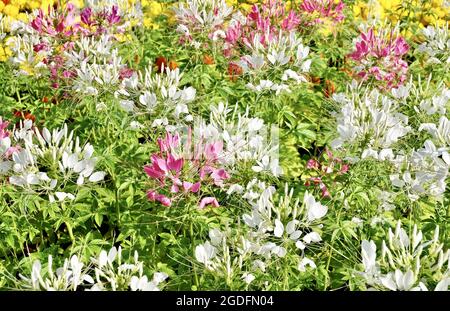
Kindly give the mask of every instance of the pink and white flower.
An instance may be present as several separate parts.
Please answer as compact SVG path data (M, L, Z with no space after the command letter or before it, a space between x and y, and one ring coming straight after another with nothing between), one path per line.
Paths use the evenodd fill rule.
M376 33L372 27L366 32L362 32L355 44L355 50L348 56L354 61L356 65L354 69L357 76L364 81L372 78L377 81L381 88L388 89L396 88L404 83L407 79L408 65L402 58L409 51L409 46L403 37L394 35L394 30L389 33L383 31Z

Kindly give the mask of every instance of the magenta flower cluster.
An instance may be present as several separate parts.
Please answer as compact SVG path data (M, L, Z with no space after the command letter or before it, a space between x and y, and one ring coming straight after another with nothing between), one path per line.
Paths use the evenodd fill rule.
M284 2L277 0L269 0L271 1L266 1L260 6L256 4L252 6L250 13L246 17L246 21L244 25L237 21L226 30L225 45L225 55L230 57L233 49L243 46L252 49L254 40L257 36L261 45L265 46L270 42L277 39L281 31L290 31L295 29L300 23L300 16L293 10L287 10Z
M366 32L361 34L355 45L355 50L348 56L356 63L355 72L358 77L364 81L372 78L377 81L381 88L389 90L403 84L407 78L408 66L407 62L401 58L409 51L409 46L403 37L394 35L392 31L388 34L381 32L377 35L372 27Z
M62 10L49 7L46 15L42 9L39 9L38 14L31 22L32 28L42 35L47 35L52 37L60 35L61 36L69 36L81 33L85 35L97 35L108 32L108 28L118 24L122 20L118 12L118 7L114 5L109 9L104 9L103 11L94 13L91 8L85 8L78 14L77 10L73 4L68 3L66 7Z
M345 16L343 13L343 10L345 6L342 0L336 3L335 0L304 0L300 7L300 9L308 14L304 14L305 18L304 24L307 26L315 24L321 24L328 20L333 22L338 23L344 20Z
M201 141L192 147L191 131L189 130L187 144L183 147L180 142L180 137L178 133L174 134L167 133L164 139L158 138L158 142L159 152L151 155L151 164L143 167L145 172L155 183L156 187L147 191L147 198L151 201L157 201L166 206L171 206L174 201L183 196L192 195L199 197L203 189L210 186L223 187L224 181L230 178L229 174L220 164L219 158L223 149L223 142L216 142L204 144ZM211 196L201 198L198 204L200 209L209 205L215 207L219 206L217 199Z

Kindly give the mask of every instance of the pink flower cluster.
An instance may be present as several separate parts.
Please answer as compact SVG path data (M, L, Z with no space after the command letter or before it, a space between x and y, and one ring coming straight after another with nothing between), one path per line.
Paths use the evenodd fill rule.
M3 121L2 117L0 117L0 150L2 154L0 152L0 159L2 158L6 159L10 157L13 153L19 150L19 147L11 146L11 141L5 142L5 140L10 137L10 133L7 129L8 125L9 127L9 122L7 121Z
M319 24L323 23L327 20L331 20L335 23L341 22L345 17L343 13L343 10L345 6L341 0L337 3L333 0L304 0L300 7L306 14L304 14L305 18L305 25Z
M349 56L356 64L355 69L358 77L364 81L373 78L380 83L381 88L390 89L402 85L407 78L408 64L401 58L409 51L409 46L403 37L399 36L394 37L392 30L387 36L383 31L376 35L372 27L367 33L362 33L355 45L355 50Z
M252 49L254 38L258 36L260 43L266 45L267 43L277 39L280 32L283 31L290 31L295 30L300 23L300 16L293 10L287 10L284 2L279 0L267 0L260 7L256 4L252 6L250 13L247 15L245 24L243 26L240 22L236 22L227 29L225 40L225 55L230 57L233 49L243 46Z
M180 138L178 133L174 135L167 133L164 139L158 138L159 152L151 155L151 164L144 166L144 170L147 175L156 182L156 188L148 191L147 196L150 201L157 201L166 206L171 206L173 202L182 196L192 194L199 195L203 186L215 186L222 187L225 180L231 177L224 168L220 167L219 158L223 148L222 142L209 143L204 145L200 142L194 146L193 154L191 151L191 131L188 132L188 139L185 148L183 149L180 143ZM203 197L199 203L199 208L201 209L209 205L217 208L220 205L215 197Z
M66 65L67 60L65 54L70 52L75 48L74 37L98 37L106 33L120 33L124 31L119 27L122 19L118 12L118 7L116 6L94 13L91 8L85 8L81 11L77 10L73 4L69 3L62 9L49 7L47 13L40 9L36 17L31 21L30 25L40 36L41 42L35 44L33 48L35 53L44 52L45 56L42 62L47 65L49 72L51 86L56 89L69 83L76 75L76 71Z
M341 175L347 173L349 169L349 165L343 162L343 160L334 156L330 150L326 149L325 151L326 157L324 155L322 161L314 159L307 160L306 169L310 170L316 176L308 178L308 179L305 183L306 186L312 186L310 185L318 186L322 193L322 197L330 199L331 195L325 183L328 180L334 181L336 177Z
M46 15L43 10L39 8L38 15L31 22L31 27L36 30L39 34L52 37L59 36L71 36L81 33L85 35L97 35L107 32L109 27L116 25L122 20L118 12L118 7L114 5L109 9L105 9L101 12L93 13L91 8L84 8L81 12L77 12L77 10L73 4L69 3L62 10L57 8L49 7Z
M10 133L6 130L9 125L9 122L7 121L3 121L1 117L0 118L0 139L5 139L3 138L9 137L9 135Z

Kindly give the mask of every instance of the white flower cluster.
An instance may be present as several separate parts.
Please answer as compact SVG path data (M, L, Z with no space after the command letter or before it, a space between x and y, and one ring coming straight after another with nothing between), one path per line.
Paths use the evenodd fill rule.
M243 114L239 113L237 104L234 108L229 108L228 104L220 103L216 106L212 106L210 117L208 123L203 120L196 122L194 129L194 137L209 141L223 141L223 149L222 154L219 158L220 161L231 168L240 163L251 163L253 172L267 172L275 176L279 176L282 172L278 158L279 145L278 138L278 133L276 128L268 128L263 119L250 117L248 110Z
M303 45L301 40L294 31L289 32L280 32L278 36L273 38L266 37L267 46L262 44L260 35L256 34L252 41L246 46L249 54L242 56L237 63L249 77L250 81L247 85L248 88L258 93L265 92L275 92L277 96L282 92L290 92L290 82L297 84L307 81L305 74L309 72L311 64L311 59L308 59L309 51L309 47ZM271 76L271 80L267 79Z
M20 287L25 289L34 290L59 291L74 291L81 289L94 291L109 290L154 291L160 291L158 287L168 276L167 274L158 272L154 274L153 278L150 282L147 276L143 274L143 262L139 261L137 252L135 252L134 259L134 263L122 262L122 251L120 246L117 250L114 246L108 253L102 250L97 258L91 258L90 262L86 265L75 254L70 259L65 259L63 267L58 268L54 273L52 265L53 261L51 254L48 258L48 263L44 273L40 260L34 261L30 277L21 276Z
M409 195L410 200L417 200L420 196L429 195L439 198L445 192L447 179L450 166L450 123L446 115L447 108L450 98L450 92L445 86L439 85L434 93L430 88L429 81L424 88L420 89L416 87L411 83L404 87L405 93L403 97L409 104L414 106L416 112L423 115L426 120L436 120L436 116L439 116L438 124L429 122L420 124L417 131L424 137L428 133L428 137L423 144L423 147L417 150L409 150L402 151L403 155L399 155L392 160L397 172L390 176L393 185ZM427 93L433 93L433 96L426 96ZM424 117L419 115L420 120Z
M431 74L426 82L419 77L418 84L418 88L411 80L407 85L396 90L397 92L401 90L402 96L405 100L411 102L417 112L430 116L436 114L438 114L442 116L446 114L447 108L450 101L450 91L443 82L437 84L436 87L431 87Z
M11 22L9 35L5 41L5 45L11 49L12 53L10 60L11 64L16 68L16 74L21 75L34 75L39 78L44 73L47 66L43 61L50 53L48 50L43 49L37 52L34 51L34 46L40 43L48 44L49 42L38 35L30 25L18 20L15 20Z
M182 76L178 67L172 71L170 68L163 68L163 73L153 73L151 65L145 69L145 73L134 74L129 78L124 79L119 89L115 93L115 97L120 100L120 105L124 110L141 114L156 114L157 118L153 121L153 126L168 126L168 121L167 117L171 111L174 119L178 121L192 122L193 118L189 111L188 104L194 100L196 95L196 90L192 87L185 87L182 89L179 87Z
M75 291L85 282L92 284L94 282L93 278L86 273L87 268L79 259L75 254L69 259L66 258L62 267L57 268L56 271L53 271L53 259L50 254L48 257L47 270L47 275L42 276L42 263L38 260L34 261L32 267L31 275L29 278L22 275L19 275L22 281L21 287L25 289L35 290L58 291Z
M95 171L97 158L93 157L94 147L88 143L81 145L78 137L74 137L73 131L69 132L66 123L61 129L54 129L51 133L47 128L43 128L42 132L37 128L35 128L30 120L25 120L20 127L13 130L11 137L2 140L1 151L7 150L11 154L7 157L2 156L0 164L0 171L2 176L9 176L9 183L14 186L20 187L27 191L48 194L50 202L54 202L56 197L59 202L68 199L73 200L76 189L87 182L94 183L104 179L105 171Z
M347 94L340 93L333 95L333 99L342 106L339 113L336 114L337 124L337 130L339 137L332 141L331 146L336 149L348 145L357 146L363 150L361 156L365 153L381 150L387 153L392 153L389 148L393 145L402 137L406 135L412 128L408 125L408 117L398 111L400 103L392 98L380 93L377 89L360 91L354 83L350 86L350 99Z
M444 158L449 159L449 155L444 151L450 149L450 122L446 116L441 116L439 120L439 124L437 125L433 123L424 123L419 127L419 131L424 130L428 132L436 143L442 150Z
M289 191L286 185L284 197L280 198L279 202L274 202L273 195L273 191L265 189L260 195L253 207L251 214L243 214L244 223L251 228L249 235L251 241L249 244L254 253L263 257L269 260L272 256L283 257L286 255L288 249L293 246L303 252L308 245L322 241L319 230L322 226L318 221L326 215L328 208L317 202L311 194L305 192L303 200L303 204L299 205L299 199L293 201L293 188Z
M181 3L176 7L173 8L175 16L178 21L178 31L187 37L189 37L193 34L203 33L204 32L209 35L216 31L216 30L222 26L225 20L232 12L233 8L227 5L225 0L188 0ZM225 36L224 32L222 36Z
M76 73L76 77L73 80L73 90L78 93L84 95L96 96L102 93L107 93L111 90L115 90L119 88L121 84L121 70L126 70L127 68L123 60L118 54L117 48L114 48L114 40L111 35L102 35L100 38L84 37L77 41L74 49L69 52L63 52L67 60L65 65Z
M425 241L423 234L415 224L410 237L402 227L399 220L394 233L390 227L389 229L387 242L383 240L381 248L381 258L377 258L377 247L373 241L363 240L361 246L364 271L357 274L363 276L366 284L377 290L401 290L405 291L422 290L426 290L435 283L434 291L447 291L450 284L450 250L444 250L444 244L439 242L439 226L435 230L433 240ZM421 273L424 271L430 272L431 274Z
M425 37L425 41L417 47L417 52L425 54L428 56L427 63L430 64L443 64L448 66L450 63L450 37L448 29L448 24L442 27L438 27L428 26L421 31Z
M117 250L114 246L108 253L102 249L98 258L92 258L91 261L94 265L94 269L96 278L95 284L91 288L91 290L114 290L112 291L129 289L133 291L159 291L158 285L165 280L168 276L167 274L158 272L154 274L153 279L150 281L147 276L143 274L143 262L139 261L137 250L134 254L134 263L130 263L122 262L122 251L120 246Z
M316 267L315 262L305 256L305 250L313 244L321 241L320 230L322 226L319 220L326 215L328 208L317 202L312 195L306 192L303 199L303 204L299 205L299 199L293 201L293 190L289 191L286 185L285 195L276 202L273 197L275 190L272 186L266 187L265 183L253 180L241 194L253 207L252 213L242 215L247 229L245 234L235 235L228 231L223 232L217 229L210 230L210 240L196 247L195 254L196 260L205 265L207 269L217 272L224 272L228 279L233 275L233 266L238 265L241 278L248 284L254 280L257 273L264 273L272 260L285 257L288 252L298 258L298 267L299 272L305 272L308 266L312 268ZM237 250L237 255L230 254L230 249Z
M392 165L394 170L390 176L393 187L401 189L401 193L406 193L410 200L415 201L424 196L431 196L440 198L445 191L450 163L450 123L446 115L448 105L450 98L450 93L447 87L441 83L434 87L430 86L431 76L426 82L419 78L418 87L412 80L404 86L392 89L391 93L383 95L376 90L359 89L354 83L350 87L351 100L346 94L334 94L334 100L343 106L337 116L337 129L339 136L332 143L333 148L354 148L355 160L371 158L381 161L389 161ZM408 123L408 116L399 112L402 108L406 111L412 111L418 136L415 141L423 142L422 148L414 149L405 149L398 143L403 136L412 131L412 127ZM439 118L438 124L430 122Z
M428 140L424 143L424 147L414 152L409 156L399 156L395 159L394 164L398 172L390 176L391 181L394 186L402 189L413 202L421 196L430 195L439 198L445 192L446 186L446 181L450 167L450 157L448 152L450 144L442 148L437 148L431 140ZM442 116L441 120L444 119L448 122L446 118Z
M216 228L209 231L209 241L208 241L195 247L195 257L198 262L204 265L207 270L212 271L222 277L225 277L226 282L230 283L236 275L241 278L245 278L244 275L246 275L244 265L248 259L249 254L245 247L245 239L237 235L233 235L229 229L222 231ZM249 283L255 278L253 277L251 281Z

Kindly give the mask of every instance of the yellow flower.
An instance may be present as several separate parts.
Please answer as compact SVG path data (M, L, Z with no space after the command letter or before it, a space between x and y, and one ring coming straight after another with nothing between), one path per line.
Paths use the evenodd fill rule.
M26 3L26 0L12 0L8 2L10 3L8 4L10 4L17 7L19 9L23 7Z
M450 9L445 10L443 9L439 10L434 10L434 13L441 19L445 19L446 17L446 16L450 15Z
M0 45L0 62L4 62L8 60L8 59L12 54L12 53L9 47Z
M29 8L29 9L33 10L39 8L40 6L40 2L36 0L34 0L27 3L27 4Z
M324 36L329 36L331 34L334 27L333 23L331 21L327 20L322 24L321 24L319 29L318 32Z
M353 6L353 13L355 17L360 17L364 20L366 20L368 17L369 11L368 13L368 8L366 3L364 3L360 2Z
M72 3L75 7L79 8L83 8L84 6L84 0L71 0L70 3Z
M10 4L7 4L3 9L3 13L8 16L15 18L19 13L19 8Z
M431 15L425 15L423 18L423 23L427 24L431 24L432 25L436 24L437 20L435 16Z
M435 8L442 8L443 6L443 0L432 0L431 3L431 5Z
M384 20L385 16L385 12L382 6L377 2L377 3L372 6L370 10L370 16L378 20Z
M155 16L157 16L161 14L163 10L163 9L162 5L158 2L152 1L149 6L150 10L149 8L150 15Z
M132 40L132 36L129 34L116 34L115 37L119 42L123 42L130 41Z
M149 18L145 18L144 21L144 27L149 28L155 29L159 29L159 25L158 24L153 22L153 19Z
M173 12L172 8L166 7L163 14L167 17L167 21L169 25L174 25L176 23L176 19L174 11Z
M53 5L55 1L56 0L42 0L40 4L40 7L41 9L46 11L47 10L49 6L53 6Z
M25 73L29 75L33 75L34 73L34 67L33 65L26 62L23 62L19 65L19 69Z
M0 14L2 12L5 6L6 5L2 2L4 1L0 1Z
M372 17L383 20L386 18L393 24L409 19L409 24L410 28L422 28L430 24L444 25L450 13L450 9L444 7L444 0L431 0L427 1L423 0L417 0L410 2L411 8L404 1L398 0L379 0L377 1L370 1L366 4L359 2L353 6L353 10L355 18L367 19Z
M401 35L406 38L410 38L413 37L414 33L412 32L408 29L406 30L404 30L400 32Z
M287 2L285 6L286 10L286 11L290 11L292 8L292 4L293 3L289 2L288 3Z
M160 3L156 1L142 1L142 6L144 9L144 26L148 28L152 28L155 29L159 28L159 25L158 25L153 21L155 17L159 16L160 15L164 12L164 6Z
M386 10L392 11L396 9L400 4L401 6L401 1L395 0L379 0L380 3L382 7Z
M438 28L439 27L443 27L447 25L447 21L443 19L439 19L437 23Z
M23 13L19 13L17 17L17 19L23 22L28 22L28 18L27 14L22 12Z
M240 6L241 9L247 12L250 12L253 5L245 3L241 3Z

